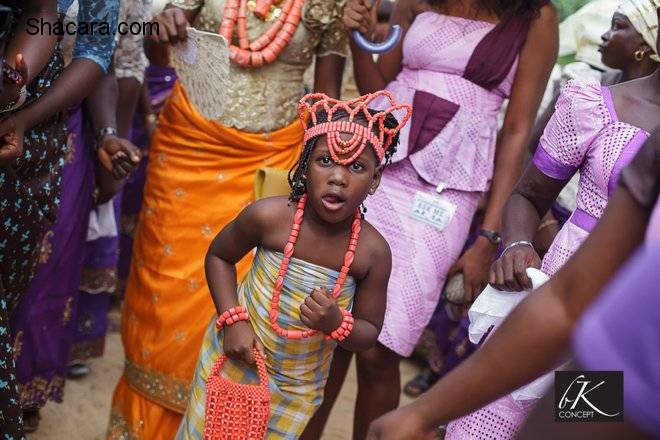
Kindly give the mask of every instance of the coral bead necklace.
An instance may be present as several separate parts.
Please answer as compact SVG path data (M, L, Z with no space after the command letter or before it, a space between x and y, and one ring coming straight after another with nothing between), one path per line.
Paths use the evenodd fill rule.
M270 322L273 329L278 335L291 339L303 339L314 335L318 332L312 329L304 330L290 330L281 328L278 323L280 296L284 281L300 230L307 198L305 193L299 200L295 214L291 232L287 243L284 248L284 254L275 283L272 295L269 316ZM335 283L332 293L332 297L336 299L340 294L342 285L345 281L351 265L354 259L355 252L361 229L361 216L359 210L356 210L351 229L351 235L349 243L339 275ZM346 312L341 312L344 317Z
M304 0L284 0L281 11L269 29L255 40L250 42L247 36L247 0L227 0L225 6L219 34L225 38L230 45L230 59L237 64L244 67L259 67L266 63L275 61L293 37L300 22ZM267 17L275 0L256 0L253 13L262 20ZM235 27L238 35L238 46L231 44Z

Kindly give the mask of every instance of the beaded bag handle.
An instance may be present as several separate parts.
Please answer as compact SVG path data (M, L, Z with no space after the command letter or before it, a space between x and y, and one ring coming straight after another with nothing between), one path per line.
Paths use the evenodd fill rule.
M264 359L256 348L253 348L253 355L255 359L257 371L259 379L259 385L245 385L248 386L258 386L264 388L268 391L268 377L267 373ZM219 375L222 369L228 358L226 354L222 354L217 360L211 372L211 376ZM220 376L223 380L228 380L223 378Z
M261 439L265 438L267 430L270 407L270 395L265 362L258 350L253 349L259 380L259 385L247 384L242 384L220 376L220 372L228 357L223 354L217 360L206 382L206 398L204 428L204 440Z

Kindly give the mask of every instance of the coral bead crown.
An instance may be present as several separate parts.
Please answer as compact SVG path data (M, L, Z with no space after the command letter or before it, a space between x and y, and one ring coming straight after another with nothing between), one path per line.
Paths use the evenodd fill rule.
M378 157L382 161L388 148L392 145L396 135L405 125L411 116L412 108L406 104L397 104L389 91L380 91L350 100L342 101L331 98L321 93L313 93L305 96L300 100L298 108L299 117L305 128L304 141L323 135L327 135L327 142L331 157L337 164L350 164L361 154L368 142L372 145ZM397 126L389 129L385 124L386 117L398 111L404 112ZM385 103L385 109L372 114L369 107L376 99L381 108ZM318 113L321 109L326 112L328 118L319 121ZM333 120L333 115L344 112L346 117L341 120ZM346 141L340 137L342 133L351 136Z

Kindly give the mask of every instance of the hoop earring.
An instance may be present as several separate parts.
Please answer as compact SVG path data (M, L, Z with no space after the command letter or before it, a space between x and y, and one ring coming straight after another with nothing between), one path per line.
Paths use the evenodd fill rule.
M640 62L644 59L645 53L646 52L642 50L638 50L634 52L634 59L639 62Z

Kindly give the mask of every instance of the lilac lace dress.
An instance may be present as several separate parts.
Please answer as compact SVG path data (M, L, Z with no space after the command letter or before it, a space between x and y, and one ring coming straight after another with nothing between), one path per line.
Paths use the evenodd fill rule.
M402 356L409 356L435 310L448 270L459 257L468 236L469 228L481 194L488 189L493 170L497 127L497 116L504 100L510 92L516 70L517 54L525 39L530 20L518 17L495 24L428 12L417 15L403 42L403 68L395 80L387 86L398 102L413 104L413 119L400 133L401 142L392 164L386 167L381 182L381 190L365 202L368 209L366 217L384 236L393 250L393 266L388 291L386 318L378 341ZM419 215L420 201L431 206L444 203L453 205L455 211L445 225Z
M648 137L648 132L619 120L615 111L609 89L596 82L585 82L569 81L564 87L556 105L555 113L546 127L533 161L534 165L548 177L567 182L579 169L580 175L577 197L577 207L556 237L543 260L541 270L549 275L554 274L581 245L602 215L609 199L612 195L621 171L632 159ZM516 401L509 395L449 425L446 438L451 440L512 439L537 400Z

